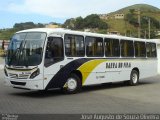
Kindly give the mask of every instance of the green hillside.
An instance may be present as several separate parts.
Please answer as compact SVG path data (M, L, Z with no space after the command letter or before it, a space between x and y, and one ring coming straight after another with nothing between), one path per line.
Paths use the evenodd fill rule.
M64 27L75 30L79 30L83 31L87 29L88 30L92 32L105 33L103 34L110 33L119 33L122 35L130 36L134 37L138 37L138 28L141 28L141 38L149 38L148 22L150 18L150 32L151 30L150 38L156 38L158 34L158 31L160 31L160 9L150 5L144 4L138 4L130 6L108 14L97 15L93 14L89 15L84 18L80 17L68 19L66 21L63 25L63 27ZM140 18L141 24L139 24L138 20L138 16Z
M160 12L160 9L156 7L146 4L134 4L136 5L129 6L121 9L115 12L112 13L122 13L127 14L128 13L130 9L139 9L144 12Z
M115 31L120 32L122 36L123 35L127 35L127 30L128 32L128 30L132 30L132 31L132 35L134 33L133 37L134 36L136 36L137 27L136 29L134 26L123 20L119 20L113 19L115 20L107 20L107 22L109 26L108 32ZM129 34L131 34L131 33L128 33Z
M131 9L140 10L141 11L141 15L145 16L145 15L150 17L154 17L155 19L160 20L160 9L156 7L146 4L134 4L136 5L129 6L124 8L112 13L112 14L115 13L113 14L117 13L121 13L128 14Z
M132 16L135 20L135 22L138 22L138 19L137 10L140 10L141 24L142 24L141 29L142 29L141 33L143 38L144 31L148 32L148 20L146 19L150 18L151 20L151 31L155 32L156 31L160 31L160 9L150 5L144 4L138 4L130 6L129 6L114 12L108 14L111 15L119 14L123 14L125 15L124 19L109 19L104 21L107 22L109 26L109 30L107 31L117 31L121 33L123 35L132 36L137 37L138 32L137 31L138 28L129 21L127 17L128 14L131 14L131 11L135 11L134 12L132 15ZM153 35L153 38L155 38L155 35ZM156 24L158 25L155 25Z

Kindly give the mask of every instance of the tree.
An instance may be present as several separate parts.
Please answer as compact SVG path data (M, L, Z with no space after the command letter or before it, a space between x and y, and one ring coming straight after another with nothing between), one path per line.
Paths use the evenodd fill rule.
M45 24L38 23L36 26L40 28L46 27L43 25Z
M84 27L84 19L81 17L77 17L75 21L75 25L74 28L77 29L83 29Z
M75 25L75 19L73 18L69 19L67 19L62 26L62 27L72 29L74 29Z
M137 16L134 15L134 13L132 13L133 11L132 12L127 14L125 20L126 18L126 22L127 21L134 26L137 27L139 26L138 22L137 18L138 20Z
M95 14L92 14L88 16L84 19L85 23L84 21L84 26L88 28L98 28L98 23L100 20L99 16Z
M75 29L76 30L88 28L95 29L95 28L100 29L107 29L108 27L107 23L100 19L100 17L96 14L92 14L88 16L87 16L83 19L82 17L78 17L74 19L73 18L69 19L67 19L63 25L63 27L71 29Z
M34 28L45 27L43 24L39 23L37 24L32 23L34 22L27 22L23 23L16 23L13 27L14 29L21 30Z
M148 30L149 32L148 28L149 26L148 27L149 23L149 19L150 21L150 38L155 38L156 36L157 29L159 29L160 28L159 23L159 21L152 17L146 16L142 16L141 19L141 26L143 30L142 32L142 36L144 36L148 37L148 32L149 34Z

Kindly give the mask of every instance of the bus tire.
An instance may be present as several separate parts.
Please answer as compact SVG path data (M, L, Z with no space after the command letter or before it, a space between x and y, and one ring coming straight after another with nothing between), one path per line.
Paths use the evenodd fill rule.
M139 74L136 70L132 70L130 76L130 80L128 81L129 85L134 86L138 84L139 82Z
M75 74L71 74L70 77L69 76L66 83L66 87L63 88L63 92L69 94L74 94L78 92L80 92L81 88L82 88L82 84L80 78Z

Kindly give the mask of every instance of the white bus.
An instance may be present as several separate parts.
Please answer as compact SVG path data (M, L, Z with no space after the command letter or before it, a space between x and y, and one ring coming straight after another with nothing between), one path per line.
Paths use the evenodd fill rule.
M63 90L68 93L74 93L78 92L81 88L83 86L106 83L124 81L130 85L138 85L139 79L153 76L157 74L157 56L156 43L152 42L148 42L144 39L126 37L122 36L112 35L108 35L85 32L74 31L60 28L55 29L41 28L33 29L25 30L15 33L11 39L6 58L4 71L5 73L5 84L11 86L15 88L30 89L39 90L45 90L57 88L61 88Z

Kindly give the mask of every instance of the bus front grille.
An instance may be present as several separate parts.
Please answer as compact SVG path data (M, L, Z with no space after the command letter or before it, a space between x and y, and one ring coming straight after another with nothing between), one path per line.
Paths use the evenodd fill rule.
M19 82L11 81L11 84L15 85L19 85L24 86L26 85L26 82Z
M9 73L9 77L15 79L28 79L30 75L31 74L17 74Z

